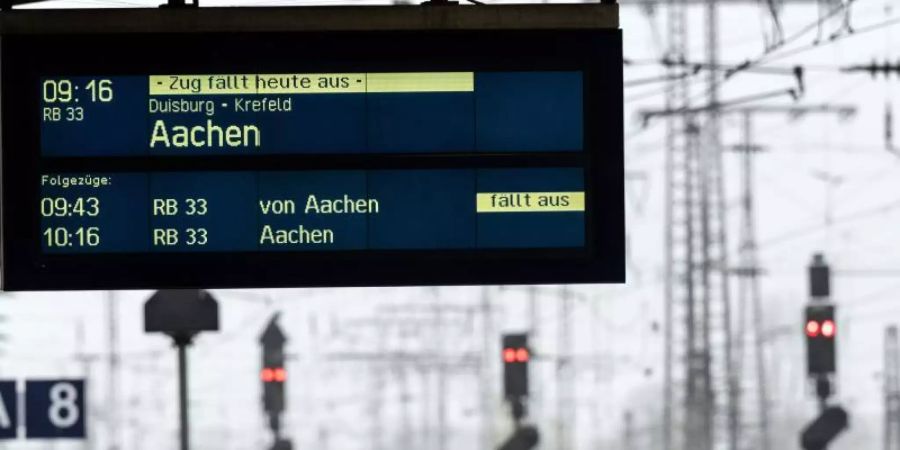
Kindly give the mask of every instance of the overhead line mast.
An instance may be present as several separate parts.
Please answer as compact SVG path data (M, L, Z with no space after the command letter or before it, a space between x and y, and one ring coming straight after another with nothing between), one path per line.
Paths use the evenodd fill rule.
M885 329L884 354L883 381L884 409L884 437L883 450L900 450L900 340L898 340L898 329L894 324Z
M708 70L703 101L707 104L696 109L691 104L690 84L680 67L688 62L687 8L692 5L705 5L706 35L706 67L715 68L720 66L718 46L718 2L723 0L668 0L668 46L663 60L673 62L666 66L668 82L665 94L666 138L666 189L665 354L663 409L663 438L665 450L736 450L743 445L743 400L741 394L742 375L735 365L729 278L728 248L720 123L723 108L785 94L796 97L802 89L777 91L728 103L720 102L719 91L724 75L717 70ZM762 446L767 442L766 420L762 420ZM649 2L636 1L630 4L645 5ZM758 405L765 410L764 399Z

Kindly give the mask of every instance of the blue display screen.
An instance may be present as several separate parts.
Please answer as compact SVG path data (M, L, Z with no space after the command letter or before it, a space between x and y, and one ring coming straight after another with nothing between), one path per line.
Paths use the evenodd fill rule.
M350 27L315 31L285 18L285 10L252 9L266 20L247 21L243 9L217 11L224 19L207 29L191 22L149 20L146 32L109 27L112 15L46 19L36 10L27 33L4 33L0 45L0 140L2 165L1 288L5 290L315 287L617 283L625 281L625 239L622 30L603 27L517 29L514 21L499 28L469 29L482 19L441 20L414 28L370 29L353 18ZM364 7L328 11L338 22L374 12L407 25L413 9ZM117 23L144 23L149 10L111 11ZM590 15L606 7L584 5ZM467 7L446 14L468 16ZM58 26L85 27L68 33Z
M584 153L583 74L577 71L530 72L399 72L282 74L232 74L42 77L40 147L43 161L63 161L80 170L42 170L39 178L41 250L46 253L244 252L289 252L335 250L578 249L586 246L586 168L581 164L527 164L507 158L516 155ZM112 159L122 164L120 170L91 170L93 162ZM361 156L392 158L396 153L405 160L380 160L377 168L369 168ZM317 157L330 158L331 168L315 168ZM153 168L137 169L129 160L149 161ZM267 169L255 168L254 158L267 161ZM437 165L434 157L452 158Z
M576 169L556 168L552 169L479 169L334 171L105 173L93 174L46 174L41 177L41 207L44 251L55 252L278 251L326 250L464 249L583 247L584 241L583 171Z
M582 72L428 72L422 73L276 74L163 75L103 77L47 77L42 80L41 154L46 157L255 155L266 154L331 154L537 152L579 152L583 150Z

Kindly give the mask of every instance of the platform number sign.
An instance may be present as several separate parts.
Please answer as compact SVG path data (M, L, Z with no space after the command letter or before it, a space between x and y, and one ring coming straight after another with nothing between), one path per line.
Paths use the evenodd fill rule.
M83 380L41 380L41 381L26 381L25 407L26 438L81 438L85 436L85 408L84 385Z
M15 381L0 381L0 439L15 439L17 435L18 401Z

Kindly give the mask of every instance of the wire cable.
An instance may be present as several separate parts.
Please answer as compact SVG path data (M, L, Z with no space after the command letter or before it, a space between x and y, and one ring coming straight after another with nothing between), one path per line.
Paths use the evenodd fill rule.
M782 243L790 241L797 238L806 236L810 233L814 232L837 225L865 218L894 212L894 210L900 209L900 199L896 199L872 208L868 208L833 219L830 224L819 224L795 229L767 239L760 240L758 248L762 249L766 249Z
M726 73L726 77L733 75L737 73L762 64L769 60L775 59L773 55L790 44L798 40L811 31L820 27L826 22L838 14L851 8L857 0L848 0L848 4L839 4L827 12L824 16L804 27L801 30L786 38L776 46L766 50L762 55L735 66Z
M808 51L824 47L851 37L854 37L874 31L900 24L900 17L891 19L864 27L857 29L850 33L841 34L831 37L828 41L823 44L818 43L814 43L785 52L769 59L771 61L778 60Z

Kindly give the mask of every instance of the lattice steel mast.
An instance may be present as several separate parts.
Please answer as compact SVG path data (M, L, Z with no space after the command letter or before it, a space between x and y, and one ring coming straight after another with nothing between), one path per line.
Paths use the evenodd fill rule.
M666 334L663 438L665 450L712 450L722 448L736 449L738 405L734 404L732 367L727 253L718 103L719 73L713 70L708 73L706 99L711 107L702 114L691 111L689 86L684 77L678 78L675 67L687 60L687 0L670 0L668 12L668 49L666 59L675 62L668 73L677 79L669 84L666 94L666 111L677 114L667 114L666 159L667 194L666 229ZM712 67L718 67L717 0L706 0L707 33L705 37L707 62Z
M898 331L896 326L891 326L886 329L885 336L884 359L884 408L884 450L900 450L900 342L898 342Z

